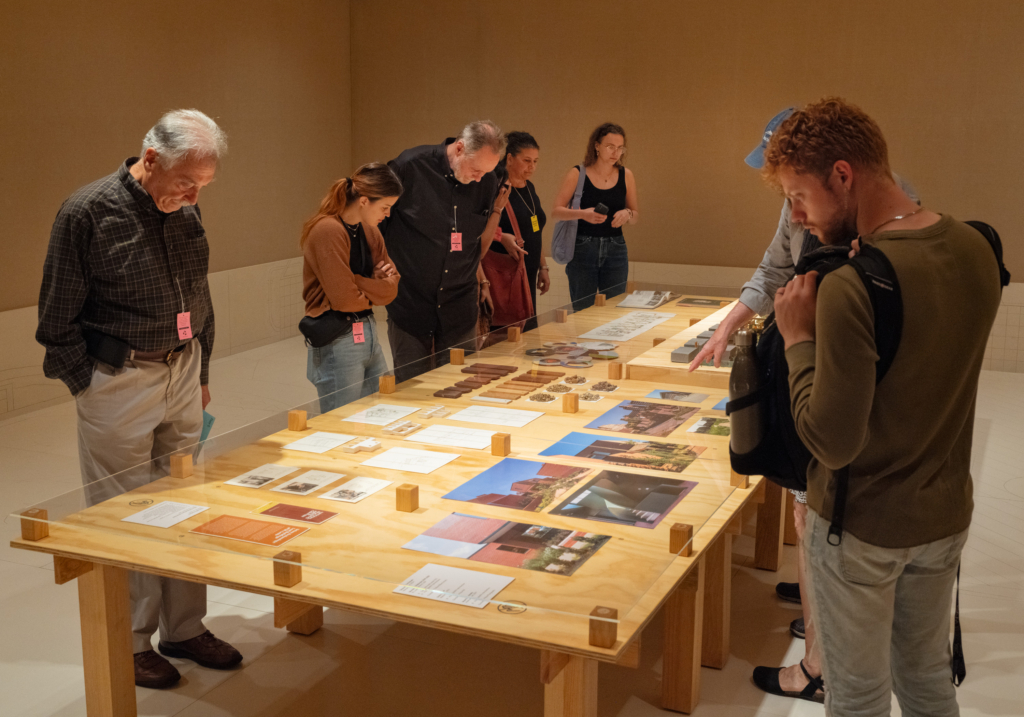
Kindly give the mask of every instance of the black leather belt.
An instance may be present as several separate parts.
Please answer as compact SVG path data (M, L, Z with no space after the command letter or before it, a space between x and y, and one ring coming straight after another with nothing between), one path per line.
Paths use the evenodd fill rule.
M129 357L130 360L155 361L167 363L169 365L173 364L179 357L181 353L188 344L186 343L168 351L152 351L148 352L136 351L132 351Z

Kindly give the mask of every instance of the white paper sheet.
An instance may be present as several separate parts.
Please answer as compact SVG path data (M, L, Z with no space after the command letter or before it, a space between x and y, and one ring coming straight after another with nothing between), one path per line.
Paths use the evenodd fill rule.
M208 510L208 506L202 506L165 501L149 507L135 514L122 519L122 522L126 522L162 528L169 528L195 515Z
M485 608L493 598L512 582L513 578L476 571L433 564L428 564L403 582L401 586L394 589L394 593L402 594L477 608Z
M353 435L349 435L327 432L317 432L282 447L286 449L321 454L336 448L347 442L357 437Z
M678 297L678 294L672 294L671 292L657 291L635 291L616 306L621 308L654 309Z
M273 491L305 496L344 477L344 474L315 470L305 472L299 476L271 489Z
M415 413L420 408L386 404L379 404L342 419L343 421L383 426Z
M344 484L324 494L320 498L342 502L356 503L393 483L390 481L366 477L355 477Z
M635 311L583 334L580 338L595 340L620 342L632 339L657 325L674 318L676 314L650 311Z
M426 474L449 463L459 457L458 453L454 454L395 447L387 450L380 454L366 461L362 465L372 467Z
M260 488L269 483L301 469L300 468L291 466L285 466L278 464L266 464L255 469L251 470L225 482L226 484L249 488Z
M475 449L488 449L491 445L491 437L497 432L437 424L429 427L407 438L407 441L434 445Z
M507 427L523 427L535 419L546 414L542 412L484 406L472 406L450 416L451 420L481 424L496 425Z

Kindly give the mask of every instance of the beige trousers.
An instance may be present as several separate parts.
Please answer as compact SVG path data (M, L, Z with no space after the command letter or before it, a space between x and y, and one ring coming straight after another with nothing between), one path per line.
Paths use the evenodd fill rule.
M90 386L76 396L80 461L87 503L94 504L131 490L166 475L169 470L169 454L198 442L202 427L202 408L199 378L201 351L198 341L192 340L172 365L160 362L128 361L122 369L113 369L102 362L95 365ZM204 632L203 619L206 613L206 585L147 574L132 572L129 581L131 603L134 653L152 649L152 636L159 626L161 640L173 642L188 640Z

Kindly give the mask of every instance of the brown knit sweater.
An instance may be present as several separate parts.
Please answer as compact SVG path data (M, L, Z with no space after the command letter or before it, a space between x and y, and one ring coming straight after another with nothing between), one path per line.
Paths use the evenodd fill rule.
M350 268L350 238L339 218L325 217L317 222L310 232L304 245L303 290L306 316L316 317L329 309L344 312L364 311L374 305L386 305L395 298L400 277L397 273L385 279L369 278L353 274ZM380 262L391 263L378 227L362 224L375 267Z
M904 318L901 342L890 371L875 388L874 316L865 287L852 267L843 267L824 278L817 297L816 340L793 345L787 350L793 413L799 434L814 456L808 470L808 505L825 519L831 520L834 490L832 471L851 463L845 529L865 542L884 548L907 548L939 540L969 528L973 506L970 464L976 393L985 346L1001 299L997 262L988 242L974 229L945 215L935 224L920 230L883 232L865 238L888 256L897 274L902 294Z

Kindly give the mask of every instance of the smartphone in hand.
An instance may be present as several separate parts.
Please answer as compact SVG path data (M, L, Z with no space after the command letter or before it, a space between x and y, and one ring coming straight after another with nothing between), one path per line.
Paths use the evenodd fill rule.
M603 203L599 203L594 207L594 211L599 214L608 215L609 213L609 208L605 205Z

